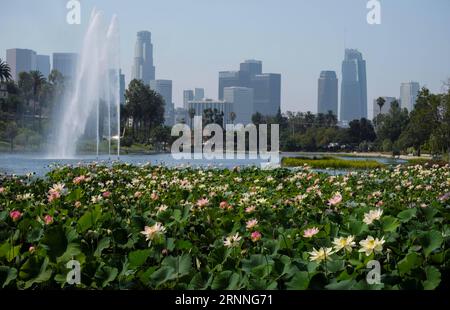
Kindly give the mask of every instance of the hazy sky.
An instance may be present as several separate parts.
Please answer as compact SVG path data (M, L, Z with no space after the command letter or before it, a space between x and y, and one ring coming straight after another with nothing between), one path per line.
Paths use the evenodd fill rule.
M173 98L177 106L182 105L182 90L203 86L207 97L217 98L218 88L218 71L238 69L239 63L245 59L258 59L263 61L263 72L282 73L282 110L305 111L317 111L317 80L321 70L336 70L340 79L344 47L360 49L366 59L370 116L372 99L381 96L399 96L400 82L415 80L435 91L440 91L443 81L450 77L450 0L382 0L382 25L368 25L366 21L366 0L143 0L81 0L82 19L80 25L70 25L66 23L66 0L0 0L0 58L5 58L7 48L31 48L41 54L78 51L92 8L96 7L104 12L107 18L117 13L120 22L121 48L121 63L128 83L130 75L136 32L140 30L150 30L152 34L157 79L173 79Z

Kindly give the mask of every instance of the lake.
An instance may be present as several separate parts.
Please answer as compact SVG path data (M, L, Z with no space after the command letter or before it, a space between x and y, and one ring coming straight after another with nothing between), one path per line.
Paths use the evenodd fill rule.
M0 154L0 173L7 174L25 175L28 173L34 173L39 176L43 176L56 165L69 165L86 164L95 162L109 164L117 161L117 157L113 156L103 155L98 157L86 155L68 159L56 159L36 154ZM266 164L268 160L258 159L248 159L198 160L193 159L189 160L175 160L171 154L165 153L160 154L142 155L121 155L119 161L136 165L150 164L155 165L163 165L171 167L179 167L186 166L208 168L232 168L238 166L244 167L253 166L261 167L261 164ZM347 160L376 160L385 164L403 164L405 161L379 157L372 158L368 157L347 157L330 154L326 154ZM344 170L319 170L331 174L340 174L349 172ZM281 158L285 156L305 156L305 153L281 153ZM307 156L324 155L323 153L312 153Z

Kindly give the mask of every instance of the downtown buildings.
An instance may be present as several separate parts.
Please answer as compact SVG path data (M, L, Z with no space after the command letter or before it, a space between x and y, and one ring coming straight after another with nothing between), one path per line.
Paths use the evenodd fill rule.
M164 80L161 79L157 80L150 80L150 88L161 95L164 101L164 113L165 125L170 126L174 125L174 106L172 100L172 80Z
M341 98L340 115L340 121L349 122L356 119L367 118L367 91L366 68L366 62L363 58L362 54L356 49L345 49L345 57L342 66Z
M318 81L318 113L326 114L331 111L334 115L338 116L338 81L337 76L335 71L323 71L320 73L320 77Z
M245 62L240 64L240 71L223 71L219 72L219 81L218 100L224 100L224 89L227 87L241 87L253 89L253 112L252 114L259 113L266 116L273 116L277 114L280 109L281 99L281 75L272 73L262 73L262 62L257 60L246 60ZM247 105L252 105L250 101Z
M155 79L155 67L153 63L153 46L151 42L151 33L148 31L139 31L137 34L137 40L135 45L134 56L131 75L131 79L135 79L142 80L145 84L149 85L150 81Z
M19 74L22 72L28 72L33 71L37 69L37 55L35 51L28 49L24 49L15 48L11 49L6 49L6 60L10 68L11 72L12 79L17 82L19 79Z
M57 70L61 73L65 80L73 81L75 77L77 69L78 59L78 54L76 53L53 53L53 70Z
M400 99L401 107L402 109L406 108L410 113L414 108L420 89L420 87L419 83L415 82L408 82L406 83L402 83L400 89Z

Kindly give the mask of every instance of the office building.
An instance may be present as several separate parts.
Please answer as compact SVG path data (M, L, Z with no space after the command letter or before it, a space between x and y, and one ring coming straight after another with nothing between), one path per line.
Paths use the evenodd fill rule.
M46 55L37 55L36 58L36 65L37 63L36 70L38 70L47 80L50 73L50 56Z
M405 108L410 112L414 109L420 88L420 87L419 83L415 82L409 82L405 83L402 83L401 86L400 93L401 109Z
M77 69L78 58L78 54L74 53L53 53L53 70L56 70L60 72L63 76L65 80L73 80L75 77Z
M164 80L161 79L157 80L150 80L150 88L160 94L164 100L164 111L165 125L172 126L174 121L173 119L174 111L174 106L172 100L172 80Z
M131 79L135 79L142 80L145 84L149 84L151 80L155 80L155 67L153 63L153 46L151 42L151 33L148 31L141 31L137 33L137 40L135 46L134 57L133 61Z
M366 69L366 62L360 52L354 49L345 49L345 58L342 64L341 102L340 113L340 121L351 121L356 119L367 118L367 92Z
M233 120L230 113L230 121L235 124L242 124L246 125L252 123L252 117L254 109L254 90L250 88L240 87L225 87L224 90L224 100L232 104L232 110L235 114L235 119Z
M188 108L188 102L194 100L194 91L192 90L184 90L183 93L183 107L186 111Z
M10 67L12 79L17 82L19 79L19 74L22 72L28 72L33 71L37 69L37 56L35 51L28 49L23 49L16 48L12 49L6 49L6 61Z
M219 113L223 113L223 124L217 124L223 127L226 124L231 124L230 115L233 109L232 104L225 101L208 99L205 99L197 101L195 100L189 102L189 109L193 109L195 112L195 116L199 116L203 117L203 112L208 109L215 110Z
M320 77L318 81L318 113L327 114L331 111L337 118L338 114L338 81L337 76L335 71L323 71L320 73Z
M247 60L240 64L240 71L223 71L219 72L219 89L218 94L219 100L224 100L224 88L229 87L243 87L253 89L254 105L254 109L253 114L258 112L264 115L273 116L277 114L280 108L281 100L281 75L272 73L262 73L262 62L257 60Z
M204 92L204 88L195 88L194 95L194 100L199 101L204 99L205 97Z

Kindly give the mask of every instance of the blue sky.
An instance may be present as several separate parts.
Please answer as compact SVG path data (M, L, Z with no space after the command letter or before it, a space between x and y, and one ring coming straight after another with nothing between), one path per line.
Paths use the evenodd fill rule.
M359 48L367 62L369 104L378 96L399 96L400 82L415 80L435 91L440 91L443 81L450 77L450 0L381 0L382 10L382 25L370 25L366 23L367 0L132 0L81 0L82 25L67 25L66 20L66 0L2 0L0 14L0 57L5 58L7 48L31 48L42 54L65 51L78 51L93 6L103 11L108 18L117 13L120 22L121 42L121 64L128 80L130 71L136 34L140 30L152 31L157 78L173 80L173 95L175 104L180 106L182 102L182 89L205 87L206 97L217 98L218 71L236 69L242 60L252 58L262 60L264 72L282 73L282 110L305 111L316 111L317 99L317 80L321 70L336 70L340 79L340 69L345 47Z

